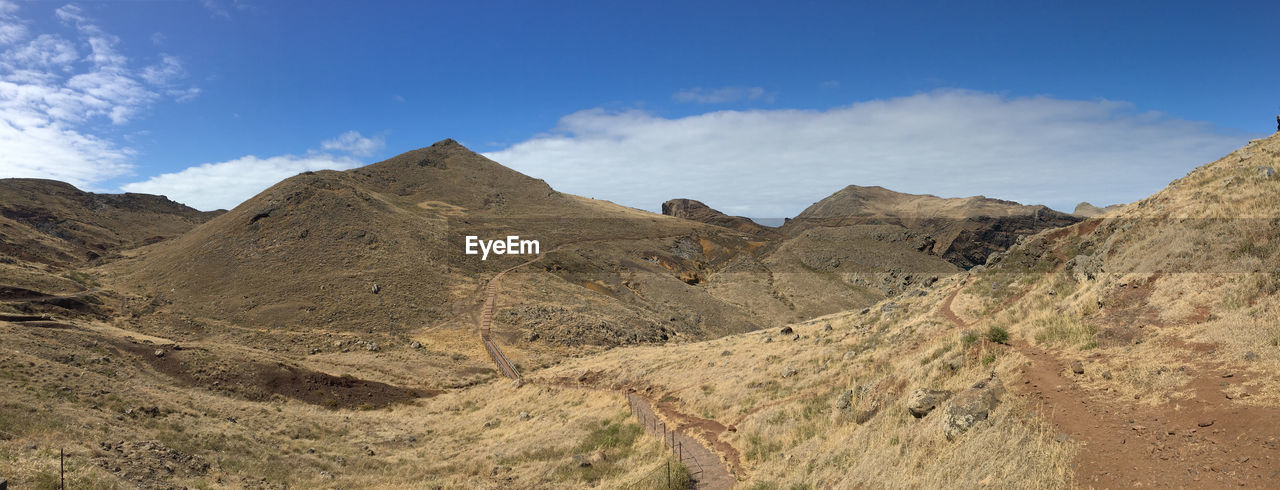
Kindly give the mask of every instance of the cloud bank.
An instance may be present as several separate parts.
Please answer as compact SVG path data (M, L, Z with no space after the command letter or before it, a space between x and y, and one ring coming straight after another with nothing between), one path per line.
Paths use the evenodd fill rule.
M1137 200L1156 191L1198 165L1213 160L1245 143L1252 135L1223 131L1210 125L1137 110L1129 103L1104 100L1066 100L1047 97L1015 97L961 90L944 90L896 98L862 102L825 110L772 110L720 111L673 119L638 110L616 112L594 109L568 114L551 131L486 156L514 169L546 180L559 190L656 211L664 200L681 197L696 198L727 213L763 218L789 217L846 185L880 185L897 191L955 197L978 195L1047 205L1069 211L1077 202L1088 201L1100 205Z
M199 89L180 85L185 76L181 59L163 54L158 63L150 66L137 66L119 49L120 39L105 31L73 4L59 7L54 14L64 27L76 33L71 38L49 33L36 34L30 30L30 22L18 16L19 6L5 0L0 0L0 149L0 177L32 177L56 179L90 189L95 183L132 172L133 150L96 134L95 125L105 122L113 126L125 125L167 94L179 99L194 97Z
M141 182L132 183L122 186L123 191L163 195L200 210L230 209L278 182L302 172L330 169L340 170L352 168L362 165L360 161L347 157L324 154L310 154L301 156L285 155L262 158L251 155L224 162L208 163L188 168L178 172L158 175Z

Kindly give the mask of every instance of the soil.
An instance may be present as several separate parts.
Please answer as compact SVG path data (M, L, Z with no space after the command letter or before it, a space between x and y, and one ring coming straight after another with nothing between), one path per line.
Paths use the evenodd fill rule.
M424 397L433 396L440 392L409 389L378 382L346 376L336 376L282 363L223 359L204 349L181 349L117 340L114 345L120 350L136 355L156 370L188 386L195 386L253 401L263 401L277 395L311 404L337 409L346 408L379 408ZM156 356L157 349L164 351L164 356Z
M1070 361L1042 348L1019 342L1012 346L1031 361L1022 371L1022 380L1012 390L1039 403L1040 412L1065 438L1081 444L1074 464L1076 485L1088 488L1177 487L1280 486L1280 411L1273 408L1251 406L1228 398L1224 392L1230 386L1247 384L1250 378L1246 373L1229 372L1220 365L1195 355L1215 348L1207 344L1169 350L1189 354L1181 361L1188 366L1193 399L1175 400L1154 407L1121 400L1113 394L1084 387L1068 367ZM958 327L967 326L949 307L963 283L944 300L939 312Z

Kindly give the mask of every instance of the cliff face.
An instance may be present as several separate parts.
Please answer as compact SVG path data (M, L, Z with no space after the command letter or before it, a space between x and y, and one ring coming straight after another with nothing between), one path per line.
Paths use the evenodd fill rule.
M730 216L712 208L699 201L681 198L667 201L662 204L662 214L666 215L700 222L735 230L745 233L765 237L778 237L782 236L774 228L758 224L748 218L737 216Z
M789 236L797 236L805 230L817 227L843 227L873 224L891 224L931 236L934 242L929 251L962 268L983 264L991 254L1006 250L1022 236L1034 234L1042 230L1070 225L1083 219L1037 205L1029 205L979 196L964 198L942 198L935 196L900 193L880 187L849 186L811 206L782 226L779 231Z

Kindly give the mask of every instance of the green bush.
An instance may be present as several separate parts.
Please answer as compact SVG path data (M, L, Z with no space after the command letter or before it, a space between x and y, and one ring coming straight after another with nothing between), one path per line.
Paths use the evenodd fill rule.
M989 341L1000 344L1006 344L1009 339L1009 331L1003 327L994 325L987 330L986 336Z
M961 342L964 348L967 349L977 342L979 337L977 333L972 331L965 331L961 337Z

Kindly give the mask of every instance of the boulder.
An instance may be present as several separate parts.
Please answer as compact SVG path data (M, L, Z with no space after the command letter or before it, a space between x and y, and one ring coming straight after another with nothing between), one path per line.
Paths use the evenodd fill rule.
M1258 166L1258 177L1261 179L1270 179L1274 177L1276 173L1274 168L1270 166Z
M991 377L977 383L972 387L957 395L948 403L944 411L943 429L945 437L949 440L953 440L981 421L985 421L1000 402L1000 398L1004 393L1004 387L1000 380L993 373Z
M907 408L910 414L916 418L921 418L927 415L932 411L940 404L952 396L952 392L945 390L933 390L922 388L918 388L911 393L907 399Z
M788 378L796 375L798 371L794 368L789 366L783 369L781 376L784 378Z
M1082 361L1078 360L1075 360L1070 363L1070 368L1073 373L1079 375L1084 374L1084 367Z
M788 334L792 334L794 332L793 328L789 326L786 326L781 329L780 329L779 333L784 335Z

